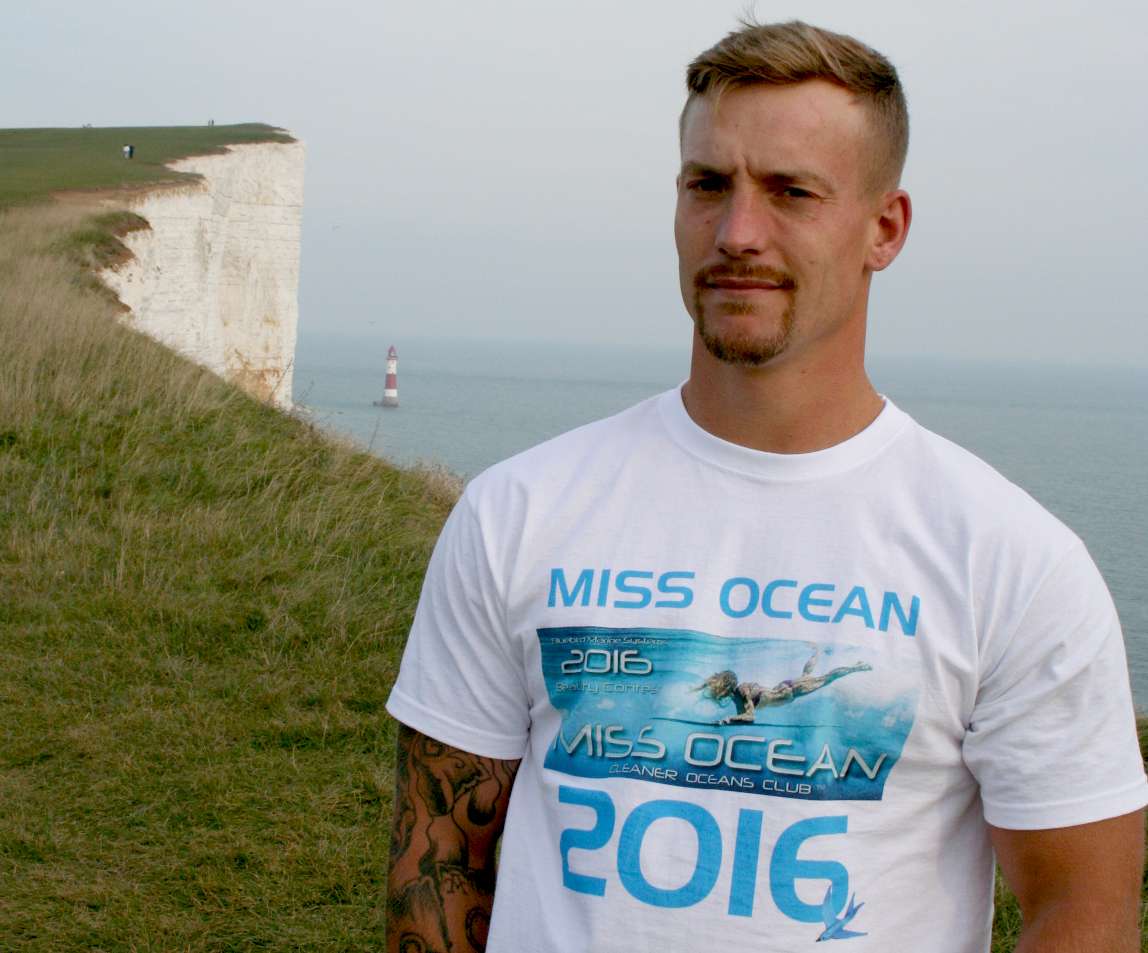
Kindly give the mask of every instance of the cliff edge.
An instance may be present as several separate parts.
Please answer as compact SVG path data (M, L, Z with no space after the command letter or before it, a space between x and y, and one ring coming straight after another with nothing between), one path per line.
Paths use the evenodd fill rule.
M151 228L132 232L122 239L134 258L102 272L101 277L129 310L122 320L261 399L287 410L292 407L292 375L297 332L304 161L303 142L267 142L228 146L225 153L190 157L170 163L168 168L201 176L194 185L160 188L127 200L127 207L148 221Z

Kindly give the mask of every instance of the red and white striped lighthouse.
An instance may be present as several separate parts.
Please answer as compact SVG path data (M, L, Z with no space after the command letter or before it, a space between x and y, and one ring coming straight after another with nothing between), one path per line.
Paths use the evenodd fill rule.
M399 406L397 383L397 349L392 345L388 349L386 368L386 373L382 406L387 407L395 407Z

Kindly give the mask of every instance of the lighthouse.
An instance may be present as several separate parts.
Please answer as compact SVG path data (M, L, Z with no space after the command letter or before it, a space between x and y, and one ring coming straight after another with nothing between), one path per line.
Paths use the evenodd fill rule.
M397 351L393 345L388 349L384 393L382 401L374 401L375 406L390 407L395 407L399 406L397 383Z

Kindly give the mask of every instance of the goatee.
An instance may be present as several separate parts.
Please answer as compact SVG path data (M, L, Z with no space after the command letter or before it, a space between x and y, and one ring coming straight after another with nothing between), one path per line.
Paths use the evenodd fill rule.
M699 336L709 353L718 360L732 365L754 367L764 365L782 353L788 345L793 329L795 313L795 283L790 276L771 268L733 268L728 266L703 270L695 276L694 301L695 324ZM771 334L737 333L722 334L707 326L705 306L702 301L703 292L712 286L709 282L722 277L730 277L765 280L778 283L780 289L789 293L791 297L780 319L779 327ZM720 305L720 313L730 315L755 314L755 306L749 302L726 302Z

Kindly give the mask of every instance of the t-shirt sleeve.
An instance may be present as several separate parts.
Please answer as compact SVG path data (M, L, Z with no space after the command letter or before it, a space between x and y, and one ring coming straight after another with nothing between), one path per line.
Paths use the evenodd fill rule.
M980 784L986 822L1005 829L1030 830L1080 825L1128 813L1148 804L1148 789L1138 744L1123 638L1116 611L1104 582L1082 543L1077 542L1044 578L997 657L983 660L986 666L963 745L964 760Z
M502 759L519 759L525 751L529 725L529 705L522 662L514 658L506 629L503 592L496 577L489 541L483 534L469 498L465 493L450 515L433 551L398 676L387 703L387 710L399 721L441 742L481 756Z

